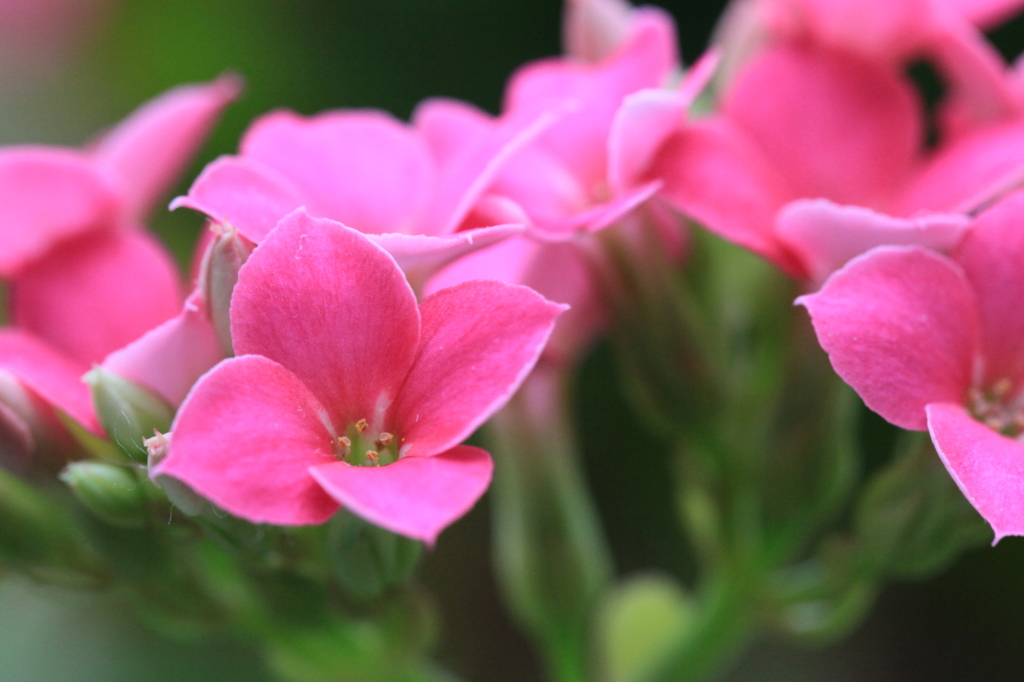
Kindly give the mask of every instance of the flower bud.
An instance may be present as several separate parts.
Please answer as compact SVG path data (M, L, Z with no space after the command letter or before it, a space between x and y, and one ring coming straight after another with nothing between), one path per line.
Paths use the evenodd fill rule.
M0 369L0 467L19 473L25 472L39 453L62 457L72 446L71 437L61 424L53 410L48 404L23 385L16 377Z
M97 462L82 461L69 464L60 475L61 480L69 486L77 499L93 514L112 525L130 528L139 528L145 526L148 516L147 503L139 478L126 466Z
M109 438L115 443L133 460L139 463L146 463L148 455L144 441L155 430L168 431L173 415L171 407L162 399L150 391L120 376L96 366L82 378L91 387L93 402L98 416Z
M207 501L186 484L170 476L151 476L151 481L162 490L170 502L188 516L197 516L201 511ZM167 456L171 434L163 434L155 430L155 435L144 441L148 454L147 465L150 472Z
M233 226L215 223L211 229L215 230L216 235L210 243L205 254L199 278L199 287L221 346L227 355L233 355L233 348L231 339L229 310L232 293L238 278L238 272L256 246L237 232Z

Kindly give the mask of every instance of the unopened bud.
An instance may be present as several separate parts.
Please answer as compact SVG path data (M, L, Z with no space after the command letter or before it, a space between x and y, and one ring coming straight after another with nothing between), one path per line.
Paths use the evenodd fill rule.
M118 375L96 366L82 378L91 387L93 402L98 416L109 438L136 462L146 463L148 454L144 441L154 430L167 431L174 415L171 407L161 398L152 392Z
M25 472L39 453L56 457L65 455L64 451L71 447L70 437L51 407L28 389L10 373L0 370L0 466L16 472Z
M188 516L195 516L199 514L207 501L186 484L175 478L166 475L150 476L152 482L163 491L170 502ZM169 449L171 434L163 434L154 429L155 436L144 440L148 455L147 465L150 472L169 454Z
M112 525L133 528L139 528L145 526L148 516L146 498L139 479L127 466L96 462L83 461L70 463L59 476L71 489L77 499L93 514Z
M233 226L216 224L212 229L217 231L216 237L212 240L205 254L199 280L200 289L220 344L227 355L233 355L233 347L231 338L229 310L232 293L238 278L238 272L255 248L254 244L239 234Z

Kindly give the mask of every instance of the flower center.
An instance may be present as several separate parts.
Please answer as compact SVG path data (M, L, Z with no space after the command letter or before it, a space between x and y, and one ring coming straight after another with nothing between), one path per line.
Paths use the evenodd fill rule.
M1013 438L1024 437L1024 406L1021 395L1010 395L1014 384L1009 378L1002 378L983 391L976 388L969 389L967 400L967 408L974 418L988 426L1002 435Z
M398 459L398 440L393 434L384 431L372 432L366 419L361 419L354 424L349 425L344 435L336 438L334 444L335 452L339 459L355 466L379 466L392 463Z

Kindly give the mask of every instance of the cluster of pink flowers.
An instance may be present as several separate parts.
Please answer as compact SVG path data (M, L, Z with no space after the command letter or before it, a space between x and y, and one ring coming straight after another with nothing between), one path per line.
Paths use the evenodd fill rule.
M683 74L670 16L654 7L631 8L619 0L572 0L566 9L566 55L525 65L511 76L500 116L492 116L465 103L435 98L420 104L408 125L379 110L339 110L308 117L280 110L252 123L235 155L216 159L172 205L203 212L212 225L200 247L190 294L164 251L141 225L239 88L232 78L172 91L148 104L85 151L30 147L0 151L0 275L10 284L8 327L0 332L0 438L21 467L35 453L72 447L55 409L99 436L104 432L80 377L94 363L143 387L177 410L171 432L152 444L151 476L175 478L225 510L250 521L289 525L322 523L343 506L375 524L428 542L471 507L488 486L493 465L487 452L460 444L510 398L538 361L570 365L602 331L607 313L588 257L596 234L637 216L656 226L670 252L679 253L680 214L759 254L818 292L801 298L836 369L881 415L903 428L930 430L940 454L963 491L1001 536L1024 532L1024 355L1019 342L1024 298L1024 199L1012 191L1024 181L1024 81L985 41L979 30L1015 11L1022 2L753 0L734 6L715 49ZM921 60L931 63L945 85L946 96L931 113L905 73ZM691 117L690 108L712 85L718 96L712 114Z

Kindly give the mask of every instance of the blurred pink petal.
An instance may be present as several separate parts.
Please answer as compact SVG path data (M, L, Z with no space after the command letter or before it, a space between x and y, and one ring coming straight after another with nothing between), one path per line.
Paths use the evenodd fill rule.
M102 138L92 151L98 166L118 186L126 217L141 221L171 188L194 155L205 141L224 108L239 95L242 85L238 76L226 75L210 83L176 87L147 102Z
M27 333L16 329L5 328L0 330L0 369L8 372L53 406L65 412L74 420L95 434L103 434L94 411L89 389L81 379L89 365L76 363Z
M336 220L366 233L411 232L430 200L436 169L428 147L418 135L388 114L368 110L328 112L309 118L283 111L263 116L247 131L241 144L241 154L266 164L301 188L311 214Z
M123 229L99 231L62 244L25 269L14 282L11 298L12 319L17 326L40 337L75 360L86 365L102 360L107 354L131 342L150 329L176 315L180 309L182 299L176 265L155 238L140 230Z
M60 242L99 229L104 229L117 220L119 205L114 189L97 173L87 157L75 151L40 147L13 147L0 151L0 277L7 278L13 277L30 262L39 258Z
M108 355L102 364L103 368L154 391L173 406L181 405L189 391L198 379L225 357L212 324L197 295L192 295L178 315L149 331L126 346Z
M488 453L478 448L467 446L457 446L445 452L429 457L404 457L389 465L378 467L357 467L340 461L311 467L310 472L329 495L361 517L385 529L420 540L433 547L440 532L471 509L490 484L494 464Z
M857 206L840 206L824 199L801 199L787 205L778 213L776 233L805 264L812 280L820 284L833 272L854 257L876 246L917 244L936 251L949 252L958 244L972 221L964 214L927 214L909 218L897 218Z

